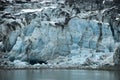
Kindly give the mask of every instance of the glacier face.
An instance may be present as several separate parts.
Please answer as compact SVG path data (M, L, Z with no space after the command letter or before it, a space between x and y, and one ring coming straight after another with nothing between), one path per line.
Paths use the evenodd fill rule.
M113 59L113 52L114 54L116 48L115 43L117 42L115 42L111 28L107 22L102 22L101 19L102 12L105 10L97 11L87 11L89 12L82 11L76 15L76 11L68 6L66 6L61 3L44 3L40 2L38 3L34 3L16 4L13 6L6 8L4 11L1 15L1 22L0 29L1 37L0 48L2 53L7 53L9 60L16 64L16 60L24 61L29 63L29 61L35 60L39 62L40 61L46 61L48 62L50 66L69 66L74 65L72 66L88 65L86 66L95 65L103 65L108 64L112 65L114 64ZM92 16L91 15L96 15L97 13L97 18L99 19L95 21L94 16L91 18L94 18L90 20L86 17Z

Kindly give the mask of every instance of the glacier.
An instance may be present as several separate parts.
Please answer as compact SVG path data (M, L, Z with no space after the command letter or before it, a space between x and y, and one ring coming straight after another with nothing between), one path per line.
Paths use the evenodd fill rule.
M6 57L8 58L3 58L3 61L1 61L1 65L5 65L20 68L32 67L35 68L58 68L83 67L87 67L96 68L102 66L108 65L113 66L119 61L113 58L115 58L115 54L119 55L120 54L116 52L119 51L119 35L115 31L119 29L115 27L114 31L114 35L118 35L118 36L113 36L113 32L110 26L111 26L110 22L108 22L109 18L110 17L106 16L106 12L110 9L115 9L116 7L102 9L102 10L89 11L81 10L79 13L72 7L66 5L65 6L63 1L55 2L57 3L44 1L42 2L35 2L20 4L16 4L9 6L3 11L1 12L0 17L1 17L0 34L1 38L0 43L0 51L3 57L7 56ZM116 15L118 16L117 20L120 20L120 15ZM104 23L102 20L103 15L105 15L104 18ZM113 26L116 26L116 23L113 22ZM33 63L33 65L31 64L29 63Z

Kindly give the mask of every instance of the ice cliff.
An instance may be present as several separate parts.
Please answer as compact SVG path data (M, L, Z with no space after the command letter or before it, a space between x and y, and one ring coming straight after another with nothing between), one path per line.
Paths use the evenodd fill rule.
M14 3L4 7L6 8L2 11L0 11L0 45L1 65L11 65L21 67L20 65L25 64L23 65L36 64L33 66L41 66L41 63L45 63L44 66L53 67L68 67L72 66L73 67L86 66L99 67L97 66L110 65L119 64L119 60L118 56L120 51L119 45L120 37L120 14L119 14L117 6L105 5L106 4L102 4L106 7L99 10L95 7L99 5L94 4L93 9L88 6L90 6L89 2L82 2L80 7L76 6L69 6L68 4L64 4L64 1L38 1L40 2L18 3Z

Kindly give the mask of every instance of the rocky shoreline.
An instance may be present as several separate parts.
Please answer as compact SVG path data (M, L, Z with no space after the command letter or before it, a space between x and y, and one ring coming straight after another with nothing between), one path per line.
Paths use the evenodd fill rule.
M106 67L93 68L89 67L62 67L58 68L56 67L52 68L46 67L35 67L37 68L33 67L20 68L14 67L0 67L0 70L39 70L44 69L42 70L47 69L49 70L50 69L57 70L55 69L61 70L61 69L74 70L95 70L102 71L100 70L105 71L120 71L120 68L116 68L115 66L108 66Z

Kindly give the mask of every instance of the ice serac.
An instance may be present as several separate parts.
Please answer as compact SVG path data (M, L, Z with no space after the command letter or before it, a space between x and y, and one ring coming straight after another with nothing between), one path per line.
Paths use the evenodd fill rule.
M120 60L120 44L118 43L116 47L115 53L113 58L114 58L115 65L119 68L120 62L119 64Z
M117 56L120 51L119 52L119 47L115 50L116 46L115 44L117 39L119 39L120 38L115 36L119 34L116 34L117 29L114 29L115 25L109 25L112 21L108 23L101 20L101 17L103 17L105 11L109 10L110 9L105 9L100 11L96 10L97 11L86 11L86 12L81 10L81 12L77 13L76 12L73 7L70 7L62 3L44 2L45 3L41 2L37 3L33 3L15 4L12 9L8 7L8 8L4 10L5 12L1 14L0 36L4 38L1 39L0 46L0 51L6 53L8 53L8 56L9 60L16 64L16 60L18 62L24 61L30 63L30 62L34 62L38 63L41 61L48 61L48 63L54 63L57 65L66 65L66 63L68 67L70 65L81 66L79 65L88 66L92 65L97 66L102 65L106 65L108 64L113 65L114 61L113 60L113 52L114 54L114 51ZM116 59L115 63L119 62L119 59ZM105 20L109 17L104 16ZM61 61L61 57L62 55L62 59ZM113 28L114 30L112 31Z

